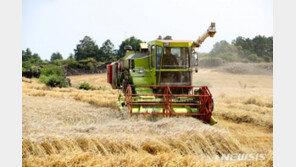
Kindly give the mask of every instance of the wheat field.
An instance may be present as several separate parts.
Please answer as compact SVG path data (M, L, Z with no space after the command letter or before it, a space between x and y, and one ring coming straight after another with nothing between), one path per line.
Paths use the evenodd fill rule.
M106 81L106 74L98 74L69 77L73 86L69 88L49 88L34 79L22 78L22 154L23 166L272 166L273 160L273 79L271 75L242 75L219 72L212 69L200 69L198 74L194 74L194 83L208 83L215 102L214 117L218 120L218 124L211 126L191 117L167 118L152 120L142 117L130 117L116 109L119 90L112 90ZM223 154L236 154L239 153L243 154L258 153L266 155L265 160L255 161L226 161L218 158ZM81 82L87 82L101 89L90 91L76 89Z

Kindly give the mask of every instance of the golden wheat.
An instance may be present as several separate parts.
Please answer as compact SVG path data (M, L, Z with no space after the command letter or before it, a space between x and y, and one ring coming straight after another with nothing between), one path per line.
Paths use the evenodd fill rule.
M91 104L95 104L99 106L116 108L117 106L117 99L119 91L117 90L112 90L111 87L103 82L99 82L103 85L106 85L106 89L89 91L77 89L77 88L79 84L75 79L72 85L77 87L63 88L52 88L45 86L47 85L42 84L36 79L32 79L28 81L28 79L24 78L23 77L22 89L22 93L27 95L34 96L42 96L59 97L63 98L68 97L72 97L77 100L90 103ZM106 74L101 74L97 76L90 76L88 80L87 79L88 82L93 80L93 78L101 78Z
M198 80L209 82L212 86L211 90L215 100L215 106L214 115L219 123L213 126L203 124L198 120L189 117L171 118L165 118L154 121L141 117L128 117L116 111L118 91L112 90L106 82L106 74L87 75L70 77L73 87L67 88L50 88L40 83L35 79L29 79L23 78L23 100L22 113L23 139L22 144L23 166L272 166L273 134L272 112L273 108L272 95L272 76L244 75L239 75L217 72L205 69L195 76ZM240 161L236 162L226 161L221 161L218 157L224 154L232 154L234 153L263 153L267 155L267 159L263 161ZM88 82L97 87L105 87L101 90L89 91L76 89L81 82Z

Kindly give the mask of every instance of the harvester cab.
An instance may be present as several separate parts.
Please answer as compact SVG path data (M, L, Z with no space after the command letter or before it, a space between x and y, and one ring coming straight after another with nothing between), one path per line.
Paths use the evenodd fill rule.
M140 43L140 51L133 51L131 46L124 47L127 51L126 55L118 61L107 65L107 78L113 89L121 89L123 93L119 95L118 103L120 108L127 107L129 114L146 115L156 115L168 117L171 116L179 116L184 115L199 118L205 123L214 124L217 122L212 116L212 112L214 107L212 96L207 86L196 86L192 85L192 73L197 70L198 61L195 48L199 47L208 36L213 37L216 32L215 23L212 23L204 34L195 41L185 40L156 40L146 43Z

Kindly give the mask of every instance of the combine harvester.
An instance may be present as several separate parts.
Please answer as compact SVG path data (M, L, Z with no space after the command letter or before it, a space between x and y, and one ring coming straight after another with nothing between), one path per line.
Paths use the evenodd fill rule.
M119 108L127 107L128 111L131 115L157 115L167 117L184 115L199 118L204 122L212 125L218 122L212 116L214 105L212 96L207 86L192 86L193 71L197 72L198 58L195 48L199 47L208 36L213 37L216 32L215 23L211 23L210 27L207 30L197 41L183 40L156 40L146 43L140 43L140 51L132 51L132 46L125 46L126 55L118 61L107 65L107 79L113 89L121 89L122 93L119 95L118 102Z

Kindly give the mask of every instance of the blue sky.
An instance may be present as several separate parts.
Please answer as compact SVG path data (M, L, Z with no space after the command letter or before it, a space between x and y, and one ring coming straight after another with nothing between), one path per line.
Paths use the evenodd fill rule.
M217 32L214 38L208 38L197 51L206 52L210 51L215 43L221 40L226 40L229 42L238 36L253 38L257 35L273 36L273 0L210 0L206 1L196 0L152 0L148 1L140 0L38 0L23 0L22 9L22 49L30 48L34 53L38 53L42 59L49 59L53 52L60 52L64 58L68 57L70 53L74 53L74 49L81 39L86 35L94 39L99 46L107 39L111 40L117 49L123 40L133 35L142 40L148 41L153 40L159 36L171 35L175 39L196 40L207 28L211 22L216 22Z

